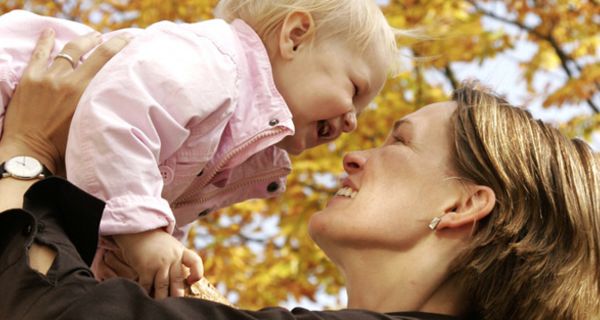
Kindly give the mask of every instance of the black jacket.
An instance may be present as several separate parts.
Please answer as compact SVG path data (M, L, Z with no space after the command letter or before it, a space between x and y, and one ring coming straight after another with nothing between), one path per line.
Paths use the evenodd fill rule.
M58 178L49 178L33 185L25 195L24 210L9 210L0 214L0 319L149 319L248 320L252 319L275 320L435 320L451 320L456 318L448 316L416 312L380 313L362 310L312 311L295 307L292 311L282 308L267 308L256 311L240 310L217 303L189 298L169 298L157 301L149 297L138 284L129 280L117 278L98 283L89 269L97 245L98 229L104 203L80 190L66 181ZM33 241L41 242L57 250L57 258L46 276L30 269L26 257L27 249Z

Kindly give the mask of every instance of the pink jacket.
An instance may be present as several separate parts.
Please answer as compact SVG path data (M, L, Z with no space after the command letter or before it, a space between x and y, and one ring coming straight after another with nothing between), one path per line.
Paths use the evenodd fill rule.
M67 170L69 181L107 202L100 228L102 235L140 232L163 227L181 237L180 228L213 210L251 198L265 198L278 195L285 190L285 177L292 169L286 152L273 145L294 132L291 113L275 86L267 53L260 39L250 27L240 20L229 24L219 19L191 24L157 23L144 30L130 29L124 31L136 35L131 43L102 69L92 81L82 97L72 123L67 151ZM0 91L2 107L8 103L37 38L43 27L52 27L57 32L57 49L75 35L89 32L90 28L74 22L39 16L23 11L13 11L0 17Z

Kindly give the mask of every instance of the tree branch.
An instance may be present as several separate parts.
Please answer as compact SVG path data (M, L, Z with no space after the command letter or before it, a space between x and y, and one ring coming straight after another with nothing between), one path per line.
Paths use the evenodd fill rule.
M451 68L451 66L449 62L444 68L444 73L450 82L453 89L453 90L457 90L459 85L459 84L455 76L454 72Z
M547 35L543 34L536 29L526 25L519 21L509 19L498 15L492 12L486 10L481 7L473 0L467 0L476 10L478 12L488 17L508 24L516 26L539 38L541 40L548 42L558 56L562 67L569 79L573 78L572 72L568 66L568 62L572 62L580 72L581 68L574 59L571 58L560 46L558 42L554 37L550 31ZM590 98L585 100L589 107L596 113L600 113L600 109ZM599 89L600 85L598 83L594 82L595 86Z

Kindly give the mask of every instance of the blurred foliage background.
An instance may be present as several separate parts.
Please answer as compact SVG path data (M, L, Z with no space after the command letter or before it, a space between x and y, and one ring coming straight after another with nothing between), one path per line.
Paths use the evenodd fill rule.
M205 275L241 307L255 308L299 301L316 301L329 307L341 307L339 298L322 302L322 297L327 294L337 297L344 284L340 274L308 237L307 222L311 214L320 209L335 191L335 181L342 173L341 159L344 152L377 146L394 120L426 104L446 99L460 81L456 71L467 62L480 65L516 47L519 42L529 42L535 50L527 59L518 61L527 95L541 99L543 107L587 109L586 115L572 118L559 126L567 134L589 139L600 131L600 60L599 56L600 34L600 4L594 0L506 0L502 1L472 0L380 0L382 9L392 25L400 28L424 30L432 39L426 41L408 42L400 39L408 55L428 58L419 63L413 63L400 74L389 81L370 109L361 116L357 132L294 158L294 170L288 181L288 190L284 197L269 201L250 201L216 212L197 223L190 235L189 244L199 251L205 262ZM20 7L38 13L84 22L102 32L130 26L143 27L160 20L172 20L190 22L211 18L216 0L84 0L78 1L0 0L0 14ZM536 81L549 75L553 77L554 86L536 85ZM495 28L485 27L493 20Z

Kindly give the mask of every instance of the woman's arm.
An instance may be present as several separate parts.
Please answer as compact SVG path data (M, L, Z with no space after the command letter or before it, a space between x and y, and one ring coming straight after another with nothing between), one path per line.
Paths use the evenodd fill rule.
M49 55L54 45L54 32L49 28L43 32L33 53L30 63L24 72L15 94L8 107L5 120L4 133L0 142L0 164L14 156L25 155L34 157L54 173L64 171L64 155L68 131L73 113L80 97L89 82L100 68L128 43L128 39L124 37L113 38L97 48L91 56L75 70L66 59L55 59L48 68ZM0 179L0 212L10 208L21 207L23 194L35 180L25 181L7 177ZM67 54L77 61L84 54L100 43L99 34L91 34L77 38L66 45L62 52Z
M3 137L0 141L0 164L13 157L24 155L35 157L53 173L64 168L64 153L69 125L78 100L89 82L100 68L113 56L127 44L128 39L124 37L113 38L102 45L82 64L75 71L66 59L57 59L48 67L49 55L54 45L54 31L48 28L41 35L26 69L7 111ZM28 180L20 180L10 177L0 178L0 212L13 208L21 208L24 193L38 179ZM30 266L42 273L46 273L53 261L56 254L51 248L34 243L29 250ZM62 51L70 56L76 61L84 54L100 43L99 34L90 34L78 38L69 43Z

